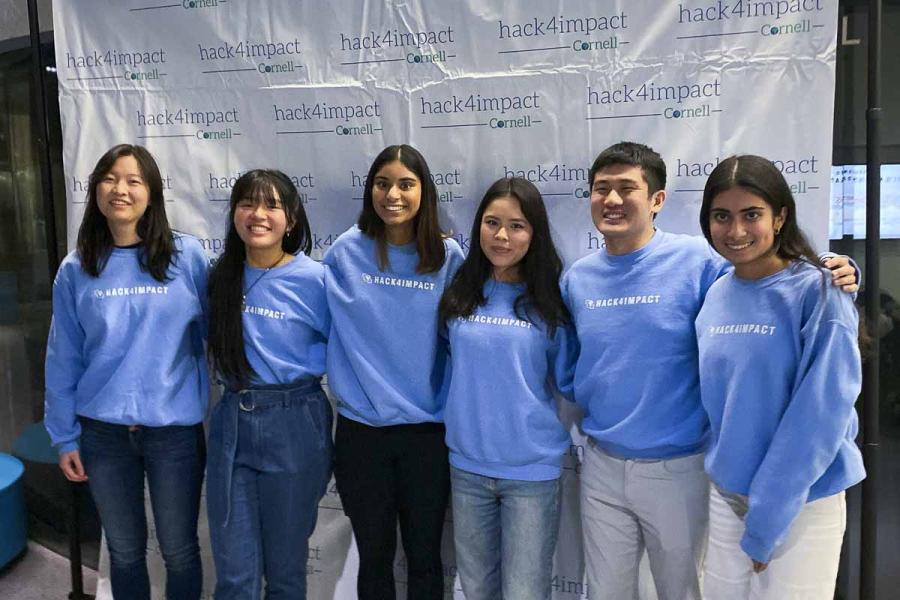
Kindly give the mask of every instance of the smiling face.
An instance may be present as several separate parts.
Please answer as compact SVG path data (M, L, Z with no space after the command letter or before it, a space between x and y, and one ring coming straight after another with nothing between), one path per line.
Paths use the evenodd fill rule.
M596 173L592 182L591 197L591 211L592 219L599 232L603 234L607 249L610 254L625 254L641 248L652 238L654 230L653 219L655 214L661 210L665 200L665 190L660 190L651 194L647 182L640 167L624 164L617 164L604 168Z
M244 243L248 251L257 252L281 252L282 241L289 226L287 216L277 190L272 187L268 201L258 198L244 198L238 201L234 213L233 222L238 235Z
M100 179L96 189L97 207L106 219L111 228L135 230L137 223L147 210L149 199L149 189L136 159L132 156L126 155L118 158L113 164L112 168Z
M378 170L373 178L372 186L372 200L375 213L385 223L385 235L389 243L397 245L411 242L415 233L415 218L419 211L423 186L420 179L399 160L387 163Z
M519 281L519 264L528 252L533 234L533 228L522 212L518 199L505 195L490 202L482 215L479 238L482 251L493 267L493 279L500 281Z
M767 200L740 187L733 187L716 195L711 202L709 222L709 232L715 250L735 266L735 271L738 276L745 279L757 279L774 273L785 267L787 261L779 257L775 249L776 236L784 224L786 209L782 209L779 214L775 214Z

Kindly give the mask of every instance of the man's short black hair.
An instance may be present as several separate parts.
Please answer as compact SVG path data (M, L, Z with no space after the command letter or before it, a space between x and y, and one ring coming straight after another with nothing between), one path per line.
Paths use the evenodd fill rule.
M588 184L592 187L596 173L608 167L618 165L627 165L639 167L648 185L649 194L665 189L666 179L666 166L661 156L651 148L643 144L632 142L620 142L605 149L597 156L590 170Z

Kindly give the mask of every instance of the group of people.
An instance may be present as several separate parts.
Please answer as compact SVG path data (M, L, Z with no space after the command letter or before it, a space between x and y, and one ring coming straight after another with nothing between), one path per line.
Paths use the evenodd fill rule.
M572 442L558 415L557 397L573 401L585 412L581 427L589 442L581 470L580 506L589 598L636 599L638 564L645 549L660 599L832 598L845 522L844 490L864 478L854 407L861 380L854 298L858 277L846 257L816 256L798 227L795 202L781 172L765 158L744 154L721 161L706 182L699 219L705 238L663 232L653 223L666 200L664 161L646 145L624 141L600 152L589 171L591 218L604 239L604 247L563 270L540 191L524 178L500 178L488 188L475 213L468 255L440 229L435 185L424 157L408 144L385 147L369 168L359 221L332 244L321 264L309 258L311 230L295 185L278 170L258 169L242 174L232 189L225 248L211 268L197 239L169 229L158 166L144 147L122 144L107 151L93 170L76 248L61 264L53 286L53 319L47 349L45 422L68 480L88 482L108 541L113 595L122 599L149 599L144 481L145 475L167 576L166 598L199 599L202 578L196 526L204 474L218 599L260 598L263 580L267 598L305 598L307 543L332 472L359 551L358 594L361 599L393 599L397 527L407 559L409 599L444 597L441 539L448 502L452 507L458 574L467 599L547 600L559 524L561 463ZM210 373L225 388L204 432ZM325 373L338 410L334 439L332 407L319 384Z

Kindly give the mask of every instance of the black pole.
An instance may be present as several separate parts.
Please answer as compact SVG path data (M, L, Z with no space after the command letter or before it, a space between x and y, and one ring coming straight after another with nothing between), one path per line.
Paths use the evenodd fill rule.
M48 265L51 281L54 279L59 262L50 157L49 128L43 66L41 61L40 32L37 0L28 0L28 12L30 31L30 43L32 56L33 88L32 92L33 106L32 118L34 135L37 146L43 198L45 234L48 256Z
M870 0L868 10L868 66L867 150L865 283L867 290L865 301L867 323L872 334L872 348L865 367L863 411L863 454L868 476L862 484L862 508L860 596L862 600L875 600L877 577L877 533L879 466L879 417L880 401L879 378L879 339L877 333L880 311L879 251L880 231L880 132L881 110L880 104L881 16L881 0Z
M86 598L83 587L80 535L80 525L78 495L78 483L66 481L66 485L69 489L69 501L67 525L69 540L70 576L72 589L68 596L69 600L82 600Z

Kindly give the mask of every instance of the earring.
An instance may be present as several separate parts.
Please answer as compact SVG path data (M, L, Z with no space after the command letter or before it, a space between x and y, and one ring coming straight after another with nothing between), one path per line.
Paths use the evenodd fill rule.
M780 234L781 228L775 228L774 232L775 236L778 236Z

